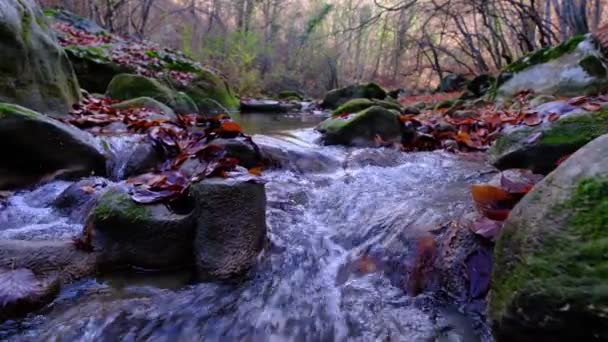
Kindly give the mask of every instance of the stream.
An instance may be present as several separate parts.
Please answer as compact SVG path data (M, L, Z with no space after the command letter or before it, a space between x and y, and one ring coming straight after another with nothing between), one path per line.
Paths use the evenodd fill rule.
M489 168L482 159L440 152L405 153L389 149L359 149L320 146L314 142L318 137L313 128L323 117L296 115L241 114L234 117L260 146L271 146L285 158L282 169L264 171L268 201L267 216L270 243L246 279L235 284L193 283L190 272L153 273L133 272L83 280L65 288L52 304L25 319L0 324L0 340L25 341L351 341L491 341L486 325L463 310L462 303L431 291L412 298L404 290L404 270L413 257L416 238L427 235L450 220L457 220L471 210L470 185L479 182ZM82 230L81 213L61 213L51 208L52 202L71 182L53 181L33 190L14 194L0 211L0 239L50 240L69 238ZM362 271L359 262L363 256L374 261Z

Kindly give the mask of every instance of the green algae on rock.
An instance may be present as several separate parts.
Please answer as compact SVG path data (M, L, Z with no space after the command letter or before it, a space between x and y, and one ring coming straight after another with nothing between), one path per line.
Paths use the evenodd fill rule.
M400 112L402 111L402 107L397 103L385 100L381 100L361 98L357 98L349 101L338 107L337 109L333 111L332 116L336 116L344 114L358 113L359 112L373 106L379 106L388 109L396 110Z
M510 214L496 245L492 292L490 298L489 311L497 341L531 341L541 338L554 341L589 340L603 340L608 338L608 319L605 313L608 309L608 288L607 284L608 222L608 154L605 147L608 142L608 135L603 135L582 148L530 192Z
M352 85L342 88L332 90L327 93L324 98L321 105L323 108L330 109L335 109L347 102L353 99L362 98L384 100L387 96L387 92L378 85L374 83L368 83L366 84L362 84Z
M0 66L0 102L6 102L15 103L50 115L67 115L72 105L80 100L80 88L72 67L66 54L55 38L47 23L43 13L35 1L31 0L5 0L0 8Z

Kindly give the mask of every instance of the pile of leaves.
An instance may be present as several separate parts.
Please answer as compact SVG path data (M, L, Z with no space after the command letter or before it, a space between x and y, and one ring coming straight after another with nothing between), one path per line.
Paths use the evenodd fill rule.
M244 135L239 125L233 121L225 114L209 118L202 117L194 114L181 116L176 122L163 118L157 110L150 108L133 108L121 110L110 107L116 102L110 99L86 97L80 104L75 105L67 122L96 135L119 134L145 134L158 150L162 151L165 159L155 172L141 175L126 181L131 187L131 196L134 201L145 204L177 200L186 194L189 185L208 177L227 177L229 172L234 171L239 164L239 160L229 157L226 150L221 146L212 144L216 138L230 139L239 137L255 147L250 137ZM182 166L189 161L196 165L187 171ZM259 174L260 170L254 169L250 173Z
M426 110L418 115L401 115L401 121L408 127L413 127L417 133L412 139L404 144L403 148L408 151L418 151L442 149L467 152L487 150L497 138L500 131L507 126L527 126L532 127L556 121L561 117L559 113L540 113L530 107L529 100L533 95L529 92L521 92L513 100L517 105L511 107L519 109L502 109L494 104L484 104L468 109L458 111L453 108L433 110ZM608 102L608 97L602 96L587 96L560 100L566 100L569 105L579 107L588 111L598 111L602 109L601 102Z
M92 34L63 22L54 22L53 27L58 34L60 43L66 50L71 51L78 55L91 57L102 62L111 62L125 67L135 73L150 77L159 78L168 77L184 86L190 84L195 77L197 72L203 69L200 64L191 60L179 52L164 48L148 41L137 41L117 36L106 32L99 34Z

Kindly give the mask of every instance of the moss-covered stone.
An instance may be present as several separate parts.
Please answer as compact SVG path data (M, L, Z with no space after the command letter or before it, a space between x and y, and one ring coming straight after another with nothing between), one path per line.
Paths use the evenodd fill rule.
M0 151L0 189L12 188L34 184L42 178L59 172L65 177L72 176L77 177L87 175L92 173L102 175L106 173L106 164L105 157L98 151L92 138L87 134L75 128L36 112L13 104L0 103L0 143L3 147Z
M328 92L325 96L321 104L323 108L330 109L335 109L353 99L362 98L384 100L387 96L386 91L378 85L374 83L369 83L365 84L361 84L348 86L344 88L335 89Z
M8 0L1 3L0 10L0 74L0 101L19 104L47 114L64 115L69 112L71 105L79 101L80 97L79 86L70 63L64 51L57 43L41 10L34 0Z
M395 110L401 113L402 107L397 103L392 101L360 98L349 101L339 107L333 111L332 116L338 116L344 114L348 114L357 113L370 107L375 106L379 106L388 109Z
M117 100L128 100L141 97L148 97L165 104L170 105L174 103L174 96L173 91L157 80L140 75L128 74L121 74L114 77L108 86L106 93L107 96Z
M608 155L604 152L608 137L604 135L580 150L536 187L512 212L498 240L496 247L489 315L493 322L495 334L498 341L533 341L540 337L553 341L590 340L605 340L608 336L608 318L605 314L608 308L608 229Z
M155 110L169 119L175 119L176 117L174 112L171 108L164 104L149 97L141 97L125 101L112 105L113 108L121 110L123 109L140 108L146 108Z
M598 57L593 55L589 55L582 59L579 63L582 68L590 75L594 77L602 78L606 77L608 73L604 64Z
M282 92L278 93L277 98L281 100L298 101L303 101L304 97L303 95L296 91L280 91Z
M566 118L553 123L534 128L527 127L508 131L501 135L489 152L494 160L494 165L499 169L522 168L530 169L537 173L547 174L556 168L559 160L575 152L583 146L601 135L608 133L608 110L594 113L584 113Z
M399 113L379 106L374 106L358 113L343 117L337 117L331 118L321 123L316 129L323 134L323 140L325 144L332 145L374 146L378 136L384 142L400 142L404 133L404 128L399 119Z
M586 35L577 35L562 43L556 46L544 48L531 53L523 57L504 68L502 72L511 73L518 73L534 65L545 63L551 61L575 50L579 45L582 42L586 39Z
M219 108L210 105L209 99L218 103L224 108L231 111L239 109L239 101L225 80L213 72L207 70L203 70L197 73L197 76L193 82L187 86L176 84L175 87L187 94L197 106L200 112L204 114L207 111L215 111Z
M110 220L118 216L125 219L130 222L134 223L148 218L150 214L145 206L138 204L132 200L128 194L120 191L108 191L98 199L98 203L94 210L93 214L96 220L102 222Z

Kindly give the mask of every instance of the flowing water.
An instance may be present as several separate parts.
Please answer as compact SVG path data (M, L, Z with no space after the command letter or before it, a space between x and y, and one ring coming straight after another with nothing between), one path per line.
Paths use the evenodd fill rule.
M409 297L404 290L404 269L412 256L416 238L425 235L450 220L459 218L471 209L468 191L469 185L479 180L487 168L482 161L441 152L425 153L404 153L387 149L353 149L319 146L313 141L318 137L311 128L320 118L277 116L247 117L245 113L238 120L257 135L253 139L263 146L272 146L284 160L283 168L265 172L263 177L267 181L269 244L247 279L234 284L192 283L189 272L162 274L122 274L85 280L64 289L58 299L42 311L25 319L0 325L0 339L20 341L200 341L474 341L487 339L486 327L460 312L459 307L432 294ZM33 191L15 194L0 212L0 239L53 239L69 237L81 229L80 218L48 208L58 194L71 183L53 182ZM376 261L373 267L362 272L356 265L362 256L370 256Z

